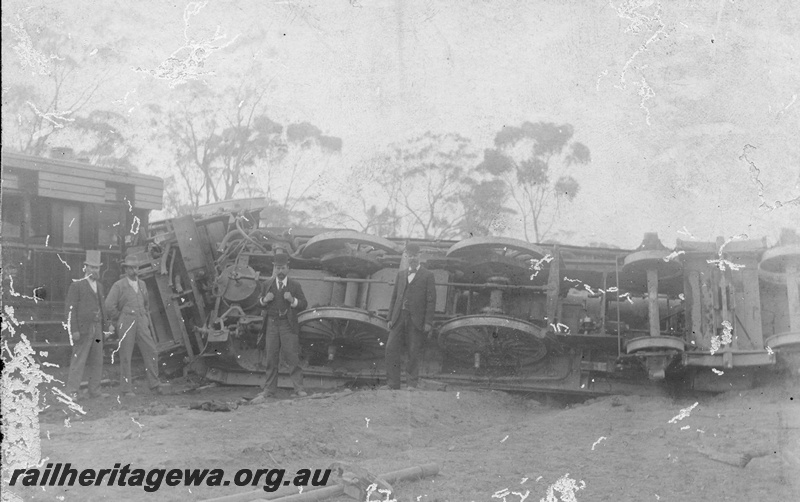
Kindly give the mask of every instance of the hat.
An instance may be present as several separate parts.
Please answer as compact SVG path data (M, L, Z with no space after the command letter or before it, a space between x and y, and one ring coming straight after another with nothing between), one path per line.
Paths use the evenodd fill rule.
M101 251L97 250L86 250L86 258L83 264L90 266L99 268L102 265L101 260Z
M132 255L127 255L121 265L123 267L129 267L138 268L140 264L138 260Z
M289 258L288 254L284 253L280 252L282 253L276 253L274 254L273 263L274 265L279 266L288 265Z
M405 247L405 252L409 255L419 255L420 253L420 246L416 244L412 243L408 243Z

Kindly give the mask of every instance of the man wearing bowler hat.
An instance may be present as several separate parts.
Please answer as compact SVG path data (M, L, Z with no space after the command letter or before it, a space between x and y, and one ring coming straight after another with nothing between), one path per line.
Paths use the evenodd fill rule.
M131 372L131 361L134 345L138 346L144 362L149 387L152 393L162 394L161 384L158 374L158 355L157 346L149 323L149 300L145 283L138 278L138 263L135 257L128 255L122 264L125 275L113 285L105 301L105 308L109 318L116 319L120 358L120 393L130 397L134 397Z
M72 347L72 352L66 390L73 400L78 400L80 384L85 370L88 374L88 388L89 396L107 398L108 394L102 393L100 385L102 376L104 329L107 320L104 314L103 302L104 298L103 287L98 281L101 264L101 252L96 250L87 250L84 265L84 277L73 280L68 290L66 301L66 314L68 330Z
M276 250L273 261L274 270L273 276L263 287L260 303L265 309L263 334L265 345L266 382L263 390L250 402L257 404L269 397L274 397L277 391L279 365L281 360L288 366L289 374L293 384L296 396L303 397L307 395L303 386L303 374L300 365L299 327L296 315L307 308L307 302L300 284L296 281L288 277L288 255L282 250Z
M407 372L409 388L416 388L418 383L419 365L425 336L431 333L436 300L435 280L432 272L420 265L420 247L413 243L408 243L404 252L409 267L400 271L397 275L389 308L390 315L388 325L390 331L386 345L385 358L388 389L399 389L401 380L401 361L405 345L408 351Z

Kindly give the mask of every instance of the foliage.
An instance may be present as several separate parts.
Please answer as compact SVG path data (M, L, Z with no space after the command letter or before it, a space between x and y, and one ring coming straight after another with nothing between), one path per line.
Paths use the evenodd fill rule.
M295 181L300 172L296 157L310 150L327 155L338 153L343 145L340 139L323 135L317 127L306 122L285 126L271 119L266 113L266 89L242 83L235 87L217 90L198 82L189 82L177 90L177 105L165 112L155 104L150 106L153 116L151 125L159 131L157 135L164 147L172 150L179 182L173 187L183 194L172 198L196 209L199 205L240 197L264 197L267 204L283 208L275 214L282 215L278 220L305 218L296 205L304 200L303 193L297 195ZM283 197L278 198L272 189L276 178L283 178L289 187ZM165 113L167 117L165 130L158 118ZM179 209L180 203L170 204L169 211L173 212Z
M362 203L368 222L364 227L379 229L393 236L399 231L405 235L413 235L428 239L450 239L477 233L482 234L489 233L492 221L505 211L501 206L503 187L491 181L482 181L475 177L472 166L476 158L469 139L454 133L440 134L428 132L401 144L392 145L390 152L378 156L371 162L375 175L375 182L381 186L385 202L380 205Z
M87 157L91 162L131 168L130 159L135 151L129 144L123 131L128 122L116 112L95 108L114 63L119 62L118 41L96 47L90 51L79 43L78 37L58 30L58 24L51 18L57 15L46 8L32 13L26 12L26 18L11 13L3 17L3 51L4 81L13 82L3 89L3 120L2 137L4 146L28 154L42 156L47 154L50 148L67 146L73 149L78 157Z
M525 239L530 241L532 236L536 242L542 242L550 232L557 219L561 203L575 198L580 188L578 182L566 172L571 166L588 164L591 160L590 151L584 144L573 141L574 129L570 124L557 124L546 122L525 122L519 127L505 126L496 135L493 148L485 150L483 162L476 168L479 172L487 174L495 182L503 184L512 203L522 217ZM563 174L555 178L554 172L558 166Z

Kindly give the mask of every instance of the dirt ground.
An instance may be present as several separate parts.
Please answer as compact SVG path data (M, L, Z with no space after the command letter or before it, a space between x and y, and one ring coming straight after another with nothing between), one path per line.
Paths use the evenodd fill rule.
M397 501L469 501L723 501L800 500L800 408L797 381L782 381L744 392L667 399L624 396L605 397L571 405L493 391L342 389L317 393L307 398L290 399L288 393L261 405L244 404L258 389L216 386L183 378L172 381L172 395L153 396L139 379L136 398L117 398L116 387L104 388L112 397L82 401L83 416L48 398L49 407L40 414L42 453L51 462L68 462L79 468L111 468L116 462L134 468L224 468L228 479L240 468L286 469L288 474L302 468L323 469L335 461L353 463L375 474L433 462L441 468L437 477L394 483ZM138 487L14 488L24 500L48 501L143 500L192 501L254 491L251 501L267 496L260 486L162 487L151 494ZM192 403L229 404L233 411L220 412L189 409ZM740 453L754 456L744 468L708 458L736 459ZM568 485L574 480L573 489L547 490ZM332 501L353 500L341 495ZM384 500L375 493L370 500Z

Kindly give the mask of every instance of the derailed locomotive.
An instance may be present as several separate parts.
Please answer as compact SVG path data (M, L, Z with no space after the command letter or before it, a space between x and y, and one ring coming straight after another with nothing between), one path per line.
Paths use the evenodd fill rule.
M384 345L388 336L387 315L395 276L404 263L403 245L411 240L421 246L423 264L435 274L437 294L434 336L426 343L420 377L446 385L564 394L661 393L673 386L716 392L751 387L760 375L778 370L797 371L800 349L800 244L791 230L784 233L778 246L768 249L764 240L679 241L675 250L666 249L653 233L635 250L532 244L511 238L474 237L458 241L388 239L347 230L260 228L260 210L252 201L238 201L200 213L151 224L148 247L139 249L140 275L149 285L154 330L162 353L178 354L191 369L211 380L231 385L259 385L263 382L262 313L258 301L262 283L272 276L272 257L278 247L290 255L291 276L302 283L309 307L298 316L304 370L309 388L351 384L377 385L384 381Z

